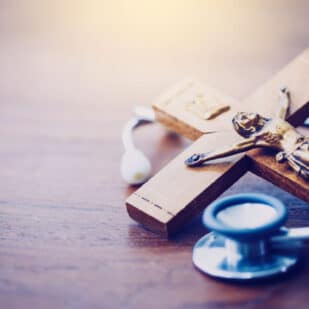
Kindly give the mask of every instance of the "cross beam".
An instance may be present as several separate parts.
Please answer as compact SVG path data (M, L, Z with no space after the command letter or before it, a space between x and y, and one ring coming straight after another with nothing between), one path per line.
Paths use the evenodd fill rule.
M265 149L252 150L196 169L185 167L184 162L190 155L222 148L227 143L232 144L240 139L232 129L231 120L234 114L239 111L252 112L257 112L262 115L272 117L278 108L278 90L283 86L287 86L291 93L291 104L289 122L295 126L300 125L309 115L309 48L289 64L272 79L262 86L256 92L241 103L207 88L205 94L209 100L220 101L231 105L231 110L213 120L205 121L194 116L184 109L174 104L171 100L176 101L171 92L161 98L154 106L158 120L170 128L196 141L173 160L156 175L129 197L126 202L128 212L131 217L153 231L169 236L175 233L248 171L252 172L300 198L309 202L309 183L295 174L287 165L277 163L271 150ZM182 85L176 93L178 97L187 95L191 88L196 92L200 85L187 84L187 86ZM205 133L216 132L212 134Z

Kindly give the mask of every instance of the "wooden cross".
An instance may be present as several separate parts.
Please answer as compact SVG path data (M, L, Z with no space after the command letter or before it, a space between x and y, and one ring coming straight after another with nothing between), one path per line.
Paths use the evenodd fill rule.
M281 71L272 79L259 88L256 92L241 103L214 90L195 82L182 83L159 98L153 105L158 120L171 129L191 139L196 141L152 178L129 197L126 202L128 212L131 217L153 231L169 236L175 233L242 176L249 171L263 178L309 203L309 182L296 175L286 164L277 163L273 151L265 149L257 149L225 159L221 163L211 164L197 169L185 167L184 161L192 154L219 149L227 143L231 144L240 139L232 128L231 118L239 111L250 112L257 112L262 115L271 118L278 111L278 91L282 86L287 86L291 94L291 102L290 115L287 120L294 126L301 125L309 115L309 48ZM211 120L205 120L185 108L185 102L197 94L201 94L210 102L230 105L230 110Z

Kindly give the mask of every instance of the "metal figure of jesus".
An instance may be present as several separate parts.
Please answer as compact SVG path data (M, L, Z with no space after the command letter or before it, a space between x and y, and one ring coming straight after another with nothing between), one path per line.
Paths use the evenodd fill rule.
M238 143L226 148L216 151L205 153L194 154L185 161L185 164L190 167L202 166L206 162L244 152L254 148L261 147L271 148L277 150L276 160L281 163L287 161L291 168L300 176L307 180L309 179L309 138L301 134L291 125L286 120L290 104L290 95L287 88L281 88L279 98L279 111L276 117L272 119L267 118L255 113L245 113L243 112L236 114L232 120L233 126L237 133L245 138Z

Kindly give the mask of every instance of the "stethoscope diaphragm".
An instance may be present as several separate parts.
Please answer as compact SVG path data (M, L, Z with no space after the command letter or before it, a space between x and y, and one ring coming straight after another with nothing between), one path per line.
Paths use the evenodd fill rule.
M203 223L208 229L212 231L200 239L195 245L193 251L193 263L199 270L211 276L225 279L246 280L264 278L286 272L296 265L299 260L302 244L301 240L308 238L308 228L292 229L287 229L282 227L287 219L287 209L281 201L275 198L262 194L240 194L220 199L214 202L206 209L203 215Z

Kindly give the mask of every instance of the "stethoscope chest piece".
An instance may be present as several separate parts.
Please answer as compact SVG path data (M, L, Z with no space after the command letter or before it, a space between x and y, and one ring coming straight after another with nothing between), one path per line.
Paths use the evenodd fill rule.
M195 245L193 249L193 263L199 270L211 276L224 279L243 280L258 279L268 277L287 272L298 262L302 245L301 239L307 238L308 229L300 229L295 233L293 228L289 230L282 227L287 218L287 211L284 205L278 200L269 196L261 194L241 194L218 200L211 204L205 211L203 217L203 222L206 227L212 231L200 239Z

